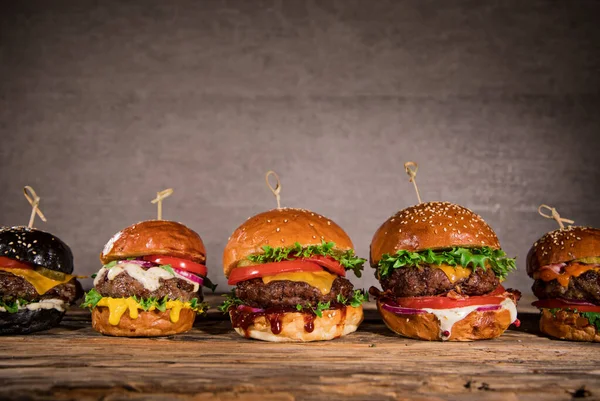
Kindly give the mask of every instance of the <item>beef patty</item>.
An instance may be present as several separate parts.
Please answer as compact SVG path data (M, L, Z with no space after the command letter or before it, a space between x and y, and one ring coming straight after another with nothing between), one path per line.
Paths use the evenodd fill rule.
M383 290L399 297L433 296L447 293L452 290L465 295L475 296L487 294L495 289L499 284L499 280L490 267L485 270L478 268L467 278L458 280L452 283L443 271L434 267L424 266L426 267L410 267L393 269L392 273L388 276L380 280Z
M145 298L155 297L156 298L162 298L166 296L170 299L178 299L185 302L195 298L202 299L202 291L194 292L194 286L190 283L182 279L177 278L165 279L159 278L160 287L153 291L148 290L139 281L132 277L127 272L123 272L116 276L113 280L109 280L106 273L94 287L102 296L116 298L125 298L133 296Z
M533 293L540 299L545 299L560 298L584 301L600 305L600 272L589 270L577 277L570 277L568 286L564 287L556 280L546 281L536 279L532 287Z
M81 296L83 292L80 284L75 278L66 283L54 287L44 294L38 294L33 285L23 278L5 271L0 271L0 298L7 301L12 301L20 298L29 301L35 301L45 299L60 299L67 303L72 303Z
M264 284L261 278L249 280L238 283L235 292L237 297L243 300L245 304L254 307L262 308L283 307L290 307L295 308L298 304L305 306L309 304L314 307L320 302L324 303L331 302L337 302L337 297L340 293L345 299L350 299L353 294L353 285L347 280L338 276L333 282L330 292L324 296L319 289L318 289L305 282L299 282L286 280L272 281L268 284Z

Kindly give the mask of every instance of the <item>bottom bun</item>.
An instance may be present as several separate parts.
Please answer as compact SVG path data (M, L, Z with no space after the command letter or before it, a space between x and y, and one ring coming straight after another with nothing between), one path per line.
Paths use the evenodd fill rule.
M281 326L281 332L275 335L271 329L271 324L264 315L258 315L250 326L246 329L239 327L234 327L235 331L244 337L273 342L302 342L330 340L355 332L364 318L362 306L356 307L347 306L345 309L331 309L322 311L322 317L315 317L313 324L314 328L310 333L306 329L305 313L295 312L288 312L281 314L278 318L278 322Z
M136 319L131 319L128 313L124 313L121 318L118 325L113 325L109 323L109 309L105 307L97 307L92 310L92 327L97 331L105 335L129 337L145 337L168 336L188 331L192 328L195 318L196 312L188 308L181 309L179 319L176 323L170 321L170 309L163 312L157 310L151 311L140 311Z
M378 300L377 307L382 317L384 322L390 330L402 336L416 339L434 341L434 340L447 341L471 341L496 338L503 334L512 322L510 310L505 309L500 309L496 311L473 311L464 318L454 323L448 337L444 337L441 331L440 322L434 314L428 313L405 315L399 315L382 308L382 304Z
M66 311L60 311L56 309L38 309L36 310L22 309L14 313L4 312L0 312L0 334L26 334L34 332L46 330L58 326Z
M594 342L600 342L600 336L596 327L589 322L587 318L583 317L578 313L564 310L560 310L553 314L548 309L542 309L542 313L540 321L540 330L547 335L564 340Z

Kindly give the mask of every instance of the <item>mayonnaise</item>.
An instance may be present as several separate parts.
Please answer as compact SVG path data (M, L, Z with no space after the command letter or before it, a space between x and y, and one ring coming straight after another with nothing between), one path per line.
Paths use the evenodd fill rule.
M143 285L143 287L149 291L156 291L160 286L160 279L167 280L175 278L181 279L193 285L196 293L199 289L199 284L179 275L174 275L168 271L160 267L154 267L147 269L145 269L138 265L133 263L122 263L114 266L109 269L101 268L94 279L94 286L97 286L100 281L107 275L108 280L112 280L119 275L125 272L130 276Z
M28 309L28 310L51 309L55 309L61 312L65 310L64 301L59 299L46 299L38 302L26 304L27 305L19 305L18 310ZM6 312L6 309L4 307L0 307L0 312Z

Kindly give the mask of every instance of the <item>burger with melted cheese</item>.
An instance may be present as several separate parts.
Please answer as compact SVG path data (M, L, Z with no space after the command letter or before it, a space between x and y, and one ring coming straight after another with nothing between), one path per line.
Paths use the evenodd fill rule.
M362 303L365 299L365 293L355 289L345 276L349 269L359 278L365 260L355 256L352 242L346 233L334 222L318 214L302 209L285 208L271 210L252 217L234 231L225 248L223 256L223 268L229 284L236 286L220 309L225 313L229 313L234 328L241 336L275 342L330 340L354 332L363 319Z
M539 300L533 303L541 310L540 330L550 336L566 340L600 342L600 230L594 228L573 226L547 233L534 243L528 254L527 261L527 274L535 280L532 289Z
M197 313L205 313L207 306L204 302L200 286L214 287L207 278L206 253L203 241L197 233L180 223L161 220L152 220L138 223L128 227L117 233L109 240L100 256L103 266L95 276L93 289L87 293L82 306L90 308L92 312L92 325L95 330L105 335L134 337L145 336L164 336L185 332L192 328Z
M393 331L403 336L422 340L465 341L494 338L499 336L513 323L518 324L516 313L516 303L520 295L517 291L504 289L501 283L509 272L515 269L515 261L506 257L493 230L477 215L468 209L448 202L427 202L400 211L384 222L374 235L370 249L370 262L384 291L372 287L370 291L377 299L377 307L386 325Z
M52 234L28 227L2 227L0 231L0 334L24 334L49 329L59 324L68 306L81 296L82 292L81 286L73 274L73 256L69 246Z

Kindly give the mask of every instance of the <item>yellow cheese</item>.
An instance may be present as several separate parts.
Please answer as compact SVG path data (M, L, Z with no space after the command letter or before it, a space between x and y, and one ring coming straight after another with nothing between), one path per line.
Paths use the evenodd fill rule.
M144 309L132 297L126 298L118 298L102 297L96 305L98 307L107 307L109 310L109 323L112 325L118 325L123 314L128 310L131 319L137 319L139 315L139 309ZM170 311L170 319L172 323L177 323L180 317L180 313L183 308L191 308L191 304L188 302L184 302L177 300L172 300L166 302L166 309ZM156 306L151 306L147 311L152 311L156 309Z
M314 287L320 290L323 295L329 294L332 285L337 276L327 272L323 271L321 272L294 272L282 273L275 275L262 277L263 283L267 284L273 281L277 281L286 280L298 282L305 282Z
M568 287L569 283L571 277L577 277L586 272L590 270L596 271L600 271L600 268L594 265L590 265L578 263L571 263L565 267L563 273L557 273L550 269L542 267L540 270L535 272L533 276L534 279L540 279L547 282L556 279L562 287Z
M442 264L438 266L433 264L432 267L437 268L443 271L449 279L452 284L459 280L468 278L472 272L472 268L467 268L460 266L451 266L446 264Z
M47 292L53 288L59 285L66 283L76 276L64 274L64 279L60 280L55 280L48 278L44 276L32 269L12 268L0 267L0 270L8 272L23 278L28 282L33 285L37 293L41 295L45 294Z

